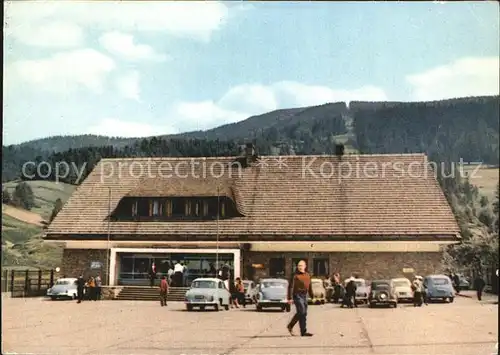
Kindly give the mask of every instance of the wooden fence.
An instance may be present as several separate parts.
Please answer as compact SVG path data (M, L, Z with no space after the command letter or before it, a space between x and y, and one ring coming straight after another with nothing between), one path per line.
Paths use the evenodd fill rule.
M49 288L53 286L54 282L54 270L2 270L1 288L2 292L10 292L12 297L37 297L44 296Z

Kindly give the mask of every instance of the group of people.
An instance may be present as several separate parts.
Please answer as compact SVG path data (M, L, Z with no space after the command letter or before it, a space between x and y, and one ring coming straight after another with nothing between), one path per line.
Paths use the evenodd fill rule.
M85 281L84 277L81 273L77 280L77 303L81 303L84 299L96 301L101 299L102 281L100 274L98 273L95 277L91 276Z
M184 262L178 261L176 263L170 262L167 273L168 280L167 280L170 285L178 287L183 287L187 286L188 282L188 269ZM150 285L152 287L154 286L157 276L157 272L155 263L152 263L149 273Z

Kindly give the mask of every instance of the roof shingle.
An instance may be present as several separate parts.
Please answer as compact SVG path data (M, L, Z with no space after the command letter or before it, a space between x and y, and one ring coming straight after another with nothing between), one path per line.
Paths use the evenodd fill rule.
M432 170L428 167L426 155L421 154L394 155L300 156L264 157L250 168L229 167L235 157L201 158L155 158L103 159L73 194L47 230L47 234L107 234L108 188L111 188L111 206L113 210L123 196L194 196L217 195L217 184L220 184L220 193L234 200L238 209L244 216L219 221L220 236L280 235L341 236L414 236L423 235L456 236L459 232L458 225ZM111 234L180 235L213 235L217 234L216 221L167 221L163 222L111 222Z

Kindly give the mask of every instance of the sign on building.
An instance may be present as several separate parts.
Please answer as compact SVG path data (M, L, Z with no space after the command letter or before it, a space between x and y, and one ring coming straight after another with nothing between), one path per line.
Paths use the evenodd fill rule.
M414 273L414 269L412 268L403 268L403 273Z
M102 263L99 261L92 261L91 264L91 269L101 269L102 267Z

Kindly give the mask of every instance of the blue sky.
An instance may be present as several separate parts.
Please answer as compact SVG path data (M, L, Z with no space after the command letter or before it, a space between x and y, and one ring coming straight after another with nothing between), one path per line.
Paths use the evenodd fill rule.
M476 95L499 95L499 5L495 2L459 2L449 3L415 2L387 3L297 2L120 2L34 1L30 2L10 2L5 5L6 26L4 44L4 144L12 144L53 135L90 133L117 136L149 136L210 128L280 108L315 105L329 102L359 100L390 100L417 101Z

